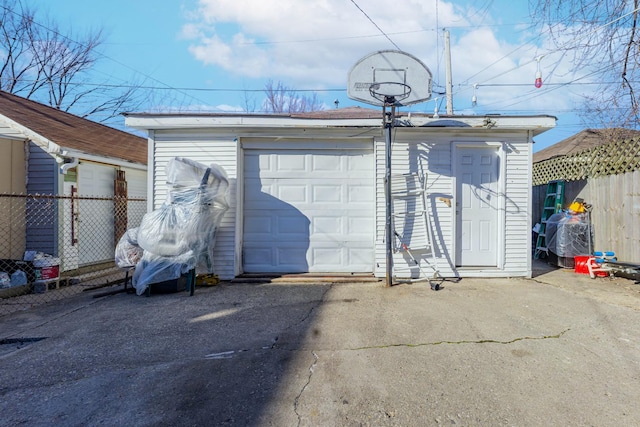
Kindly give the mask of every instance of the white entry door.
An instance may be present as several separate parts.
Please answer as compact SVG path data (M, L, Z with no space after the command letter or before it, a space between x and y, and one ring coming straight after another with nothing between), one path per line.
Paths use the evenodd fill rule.
M457 147L456 152L456 207L457 211L456 236L456 266L465 267L480 266L485 267L496 267L498 259L498 239L501 234L498 229L498 223L500 202L499 185L499 173L500 169L498 151L497 147Z
M329 150L303 150L285 149L264 151L266 150L245 150L243 262L244 273L339 272L372 272L374 261L374 166L372 150L333 149Z
M78 195L82 197L78 204L78 230L77 234L79 257L80 266L88 265L113 259L115 247L114 236L114 209L113 200L114 190L115 168L111 166L81 162L78 167Z

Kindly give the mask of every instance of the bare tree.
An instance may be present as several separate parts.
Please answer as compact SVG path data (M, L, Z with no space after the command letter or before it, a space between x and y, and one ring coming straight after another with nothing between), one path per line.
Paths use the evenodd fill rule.
M249 90L245 89L243 93L243 108L244 112L248 113L252 113L256 111L257 107L257 103L255 97L254 92L253 92Z
M602 84L594 86L593 92L585 98L585 105L588 117L607 127L621 126L639 128L640 124L640 113L638 95L640 88L640 32L638 28L639 0L530 0L531 16L535 24L540 25L550 36L557 50L573 60L574 70L585 69Z
M265 91L266 99L264 105L264 110L270 113L293 113L308 112L322 110L322 105L315 92L310 96L302 95L297 91L286 86L281 82L275 83L269 79L265 85Z
M63 34L54 22L39 23L35 18L36 12L18 0L0 0L0 90L8 92L46 104L58 109L103 122L108 122L120 114L125 107L130 107L135 104L136 86L124 88L114 85L89 83L89 73L100 57L99 48L103 41L102 31L89 33L78 41L72 33Z

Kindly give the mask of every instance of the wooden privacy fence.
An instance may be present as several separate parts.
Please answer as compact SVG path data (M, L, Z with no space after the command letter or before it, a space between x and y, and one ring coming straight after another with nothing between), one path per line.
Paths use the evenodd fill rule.
M562 179L566 180L565 191L565 208L577 197L592 205L591 218L594 242L594 250L614 251L620 260L632 262L640 262L640 137L596 147L577 153L533 164L534 188L533 186L532 216L533 224L540 222L547 182L554 179Z

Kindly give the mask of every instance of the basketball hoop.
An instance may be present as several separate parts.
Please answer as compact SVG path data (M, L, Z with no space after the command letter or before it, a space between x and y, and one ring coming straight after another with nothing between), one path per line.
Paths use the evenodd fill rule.
M416 57L401 51L384 50L372 53L359 60L350 70L348 76L348 85L347 94L352 99L372 105L379 106L387 106L394 105L398 107L411 105L427 101L431 98L432 78L430 70Z
M408 98L411 94L411 87L405 83L395 82L379 82L377 83L372 83L369 88L369 92L372 97L380 101L385 105L394 105L398 104L403 100Z

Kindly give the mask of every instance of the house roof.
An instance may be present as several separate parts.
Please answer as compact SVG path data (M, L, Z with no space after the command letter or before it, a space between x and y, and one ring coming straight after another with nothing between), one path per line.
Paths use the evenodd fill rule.
M549 147L548 147L533 154L533 163L535 163L583 151L598 146L607 144L613 142L632 138L640 136L640 131L622 128L606 128L604 129L586 129Z
M156 113L125 113L127 126L144 130L205 128L222 130L226 129L237 136L264 131L275 133L287 134L305 132L310 135L306 130L315 129L315 136L330 129L368 128L372 130L379 130L382 123L382 108L347 107L343 108L301 113L267 114L236 113L194 113L178 112ZM547 115L525 116L481 115L474 116L452 115L433 116L433 114L396 111L396 118L399 124L395 129L410 132L426 132L442 130L446 128L464 132L481 130L494 132L509 131L532 131L534 136L554 127L557 118Z
M354 106L350 107L336 109L322 110L312 112L292 113L290 116L294 118L305 118L328 119L340 118L357 119L359 118L364 119L382 119L382 110L380 109L365 108Z
M10 93L0 91L0 136L29 139L52 154L62 154L63 150L95 156L116 159L143 164L147 164L147 140L129 133L112 128Z

